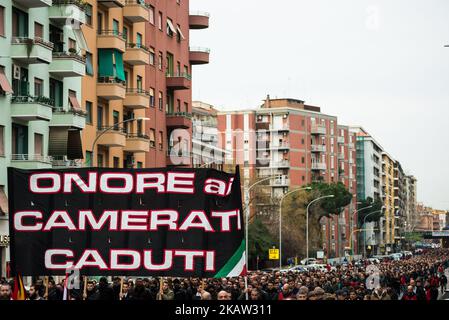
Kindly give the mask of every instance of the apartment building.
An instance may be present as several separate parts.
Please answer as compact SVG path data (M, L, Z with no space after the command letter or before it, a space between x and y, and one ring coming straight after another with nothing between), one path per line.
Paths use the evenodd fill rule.
M192 129L193 167L215 168L219 170L223 169L225 155L226 151L218 146L219 144L218 140L219 138L217 124L217 110L212 105L198 101L194 101L192 104L192 122L193 126Z
M384 207L384 216L380 219L381 229L381 240L380 244L381 248L384 248L387 253L391 251L394 243L395 223L395 210L394 195L395 197L394 187L395 160L386 152L382 152L382 199Z
M357 208L357 166L356 162L357 154L356 149L357 137L355 133L350 131L350 127L348 126L338 125L338 135L337 139L338 147L338 173L339 181L343 183L348 191L354 195L353 199L349 206L346 207L344 211L339 217L338 222L340 226L339 241L341 243L341 247L338 253L343 254L345 249L351 249L354 254L358 254L358 235L356 231L358 223Z
M405 180L406 203L405 206L405 232L413 232L419 222L418 212L417 211L417 180L414 176L410 175L406 175Z
M279 199L289 190L308 184L314 181L333 182L341 181L352 188L355 194L356 185L355 136L345 128L339 131L336 117L322 113L319 107L307 105L304 101L293 99L272 99L268 97L258 109L218 112L218 125L221 147L228 152L225 157L225 163L231 166L238 164L243 168L243 184L246 189L253 182L265 177L280 176L266 182L266 188L257 189L258 196L263 194L274 199ZM322 219L323 239L323 248L330 257L342 255L345 247L350 247L349 238L351 233L350 214L354 208L350 206L340 218ZM272 214L272 204L268 204L270 212L265 212L266 203L257 203L256 207L251 209L251 214L264 213ZM339 170L342 166L346 169L346 175L339 175ZM345 153L343 158L338 154L341 147Z
M191 96L192 76L192 65L205 64L209 62L209 49L189 48L189 29L206 29L209 24L209 14L197 12L189 15L189 0L154 1L108 0L88 0L88 18L83 30L86 37L89 49L87 53L89 71L83 80L83 99L88 115L86 128L83 133L86 162L99 167L162 167L176 165L191 166L192 162L191 154L192 112Z
M382 189L381 179L382 177L382 156L383 148L366 130L361 127L350 127L350 132L356 133L356 149L357 157L356 161L357 171L357 199L360 201L365 200L369 197L373 199L381 199ZM382 225L378 222L368 222L359 227L364 230L359 237L359 243L363 252L363 245L366 245L368 252L376 253L381 251L379 247L381 230Z
M406 176L401 164L397 159L394 167L394 217L395 221L394 226L394 242L395 240L394 249L397 251L405 245L405 239L406 213L407 199L406 180Z
M42 0L0 0L0 188L0 237L7 239L8 232L7 211L7 167L11 166L24 169L42 169L56 167L78 166L83 161L81 131L85 126L86 117L81 104L82 78L85 74L86 64L83 53L86 48L86 43L80 28L86 21L84 6L80 1ZM7 241L2 241L0 261L2 275L6 274L6 263L9 259Z

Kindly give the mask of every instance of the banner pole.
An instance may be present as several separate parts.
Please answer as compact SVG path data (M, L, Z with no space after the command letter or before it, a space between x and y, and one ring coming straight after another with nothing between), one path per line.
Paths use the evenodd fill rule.
M245 296L246 300L249 300L248 287L248 273L249 269L248 265L249 259L248 239L249 219L250 212L249 205L249 200L250 195L249 192L249 188L246 188L245 193L245 209L246 213L245 218L245 247L246 245L245 252L246 266L245 283Z
M48 291L49 287L48 289L49 281L49 277L47 276L46 275L44 279L45 291L45 296L44 294L45 300L48 300L48 293L49 289Z
M124 277L121 277L120 289L119 300L122 300L123 288L124 281Z
M83 300L86 300L87 298L87 283L88 279L87 276L84 276L83 291Z

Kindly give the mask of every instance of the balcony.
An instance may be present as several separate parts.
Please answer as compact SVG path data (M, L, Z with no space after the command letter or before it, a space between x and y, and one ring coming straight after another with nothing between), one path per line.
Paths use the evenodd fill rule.
M191 114L187 113L181 113L170 113L166 114L166 126L170 128L178 128L187 129L192 127L192 125Z
M282 160L284 161L273 162L271 163L271 167L280 168L289 168L290 166L290 164L288 160Z
M341 153L339 153L338 156L338 160L344 161L345 159L345 155Z
M104 5L105 7L112 8L122 8L125 6L126 2L125 0L97 0L97 3L100 4Z
M324 145L311 145L311 151L315 153L326 152L326 146Z
M268 122L256 122L256 130L267 130L268 132L270 125L270 123Z
M166 165L169 166L190 166L191 164L191 155L189 152L180 150L175 150L175 147L167 152L166 161Z
M58 25L65 25L69 21L74 24L78 25L82 25L86 22L86 18L85 11L86 5L80 0L53 0L53 5L48 9L49 19Z
M286 150L290 149L290 147L289 143L285 142L286 143L282 143L277 145L271 145L270 149L275 150Z
M70 128L81 129L81 130L85 128L86 118L86 113L82 110L77 110L72 108L66 109L62 107L59 107L54 109L53 115L51 121L49 125L51 127L65 127Z
M52 118L53 101L48 98L40 96L35 97L29 96L13 96L11 100L11 117L18 120L27 121L35 121L37 120L50 121Z
M290 180L286 177L281 177L283 178L278 178L270 180L270 186L275 187L288 187L290 184Z
M319 125L316 125L312 126L311 130L311 134L316 135L325 135L326 133L326 127L324 126Z
M41 38L29 38L13 37L11 44L11 58L24 64L36 64L43 63L48 64L52 62L52 57L53 43L45 41Z
M124 82L110 77L103 77L98 79L97 84L97 96L106 100L122 100L126 98L126 87Z
M35 8L49 7L52 6L52 0L14 0L15 3L20 5L21 6L26 9Z
M198 65L207 64L209 63L210 53L210 49L206 48L196 47L191 47L189 50L189 59L191 64L194 65Z
M289 131L290 129L289 130L289 125L285 123L286 124L282 124L282 125L270 128L270 131L277 132Z
M71 160L66 157L68 156L52 156L51 165L52 163L52 168L56 169L61 168L79 168L83 167L83 163L84 164L82 159L75 160Z
M142 65L149 65L149 49L144 46L140 44L130 43L128 43L126 47L126 52L125 52L123 57L124 61L125 62L133 66Z
M143 0L126 0L125 6L123 9L123 17L134 23L143 22L148 22L149 20L149 11L147 6Z
M86 66L85 58L74 53L62 53L54 52L53 55L52 61L49 66L49 72L54 75L61 77L81 77L85 76L85 72Z
M150 140L148 136L141 134L127 134L126 139L126 146L125 146L123 151L127 152L136 153L142 153L149 152L150 142Z
M113 30L101 30L97 35L97 48L100 49L115 49L123 53L126 51L126 41L123 36L123 34L117 31Z
M48 169L52 168L52 157L48 156L37 155L29 154L13 154L11 157L11 166L16 168L28 170L41 169Z
M197 12L193 12L189 14L189 28L198 30L203 29L207 29L209 26L210 13L198 11Z
M326 164L324 163L316 162L312 162L312 170L326 170Z
M166 84L167 88L174 90L183 90L190 89L191 87L191 75L186 73L172 73L174 74L167 73L166 78Z
M348 159L349 164L354 164L354 159L353 158L349 158L349 161Z
M136 88L127 88L126 91L126 95L123 103L124 107L126 107L130 109L145 109L149 108L150 104L150 97L148 92L144 90Z
M337 141L339 144L344 144L345 142L345 138L342 136L338 136Z
M107 130L109 128L105 127L103 128L102 128L97 131L97 135L99 138L97 143L104 146L111 147L126 147L126 138L127 136L124 129L119 127L117 127L113 129Z

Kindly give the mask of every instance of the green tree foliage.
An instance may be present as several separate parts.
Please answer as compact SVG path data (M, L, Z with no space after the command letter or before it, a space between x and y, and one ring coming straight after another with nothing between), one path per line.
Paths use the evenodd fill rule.
M249 263L254 266L254 265L258 255L261 262L268 259L268 251L275 243L274 239L272 235L264 223L259 218L255 218L248 228L248 239Z
M319 219L324 216L329 217L332 215L339 215L344 209L347 206L351 203L353 196L345 187L342 182L328 184L326 183L316 182L309 185L312 187L314 198L330 195L334 195L334 198L327 198L320 201L316 206L321 208L320 212Z
M358 210L362 210L358 213L358 216L359 224L362 225L364 221L365 217L367 217L365 221L368 222L375 222L380 220L380 219L383 215L382 208L383 204L381 200L379 199L373 200L373 198L369 197L365 200L360 200L360 202L358 205ZM360 209L368 207L372 205L372 208L363 210Z

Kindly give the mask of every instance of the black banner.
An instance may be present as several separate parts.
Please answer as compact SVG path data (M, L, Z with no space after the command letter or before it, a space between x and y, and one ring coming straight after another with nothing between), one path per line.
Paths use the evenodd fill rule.
M76 271L81 275L179 276L216 277L238 276L246 272L243 216L239 175L229 174L212 169L126 169L94 168L51 170L23 170L8 167L9 219L11 242L11 273L27 276L50 275L62 275Z

